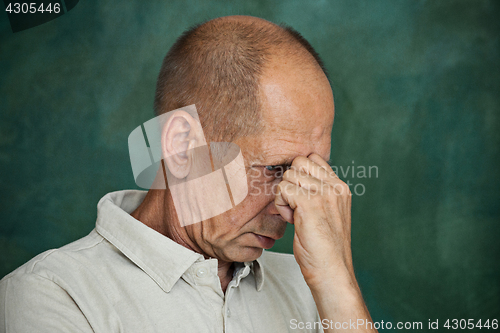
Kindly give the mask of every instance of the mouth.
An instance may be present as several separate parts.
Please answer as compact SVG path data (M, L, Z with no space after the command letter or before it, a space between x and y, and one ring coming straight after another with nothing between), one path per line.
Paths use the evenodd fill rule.
M252 233L256 238L262 248L266 249L270 249L275 243L276 240L272 238L265 236Z

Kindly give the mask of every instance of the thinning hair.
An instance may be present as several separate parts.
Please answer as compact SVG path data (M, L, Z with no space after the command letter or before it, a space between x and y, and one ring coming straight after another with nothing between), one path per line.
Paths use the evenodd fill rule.
M163 60L157 83L154 106L157 115L192 104L196 105L202 127L207 141L223 141L230 142L239 137L258 134L262 129L260 113L259 80L266 64L276 51L285 49L293 55L307 51L326 74L322 60L307 40L289 26L275 24L262 20L244 20L219 18L195 26L184 32L175 42Z

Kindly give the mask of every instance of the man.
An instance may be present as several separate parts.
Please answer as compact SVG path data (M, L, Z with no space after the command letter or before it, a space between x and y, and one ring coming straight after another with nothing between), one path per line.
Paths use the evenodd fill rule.
M179 108L162 127L161 149L165 156L172 154L176 156L165 163L169 172L179 179L189 177L194 161L189 150L207 141L232 141L241 148L249 181L250 193L239 205L224 213L197 223L181 226L173 202L171 190L125 191L110 193L99 202L96 228L87 236L60 249L48 251L38 256L3 279L0 285L0 332L233 332L333 331L335 327L347 331L370 332L370 325L355 326L351 324L371 321L354 275L350 245L350 194L348 186L338 179L329 166L331 131L334 113L333 95L319 57L305 40L292 30L254 17L234 16L212 20L192 29L179 38L165 58L158 80L155 108L157 115ZM295 224L294 256L264 251L284 235L287 222ZM200 123L181 108L195 103Z

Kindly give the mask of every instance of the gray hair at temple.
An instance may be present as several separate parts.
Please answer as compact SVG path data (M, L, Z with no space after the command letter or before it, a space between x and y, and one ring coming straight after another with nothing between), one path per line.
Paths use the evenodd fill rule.
M326 74L323 62L308 41L289 26L275 24L262 19L245 16L232 16L214 19L195 26L184 32L177 40L164 58L158 79L155 97L154 108L157 115L192 104L196 105L203 130L207 141L222 141L231 142L239 137L258 134L263 128L260 117L259 80L261 75L272 55L286 51L286 61L292 58L299 59L298 66L309 63L319 67Z

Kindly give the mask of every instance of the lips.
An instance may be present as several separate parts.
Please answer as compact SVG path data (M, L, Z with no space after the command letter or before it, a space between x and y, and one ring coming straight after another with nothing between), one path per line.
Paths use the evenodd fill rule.
M270 249L275 243L275 239L268 237L252 233L256 238L262 248L266 249Z

